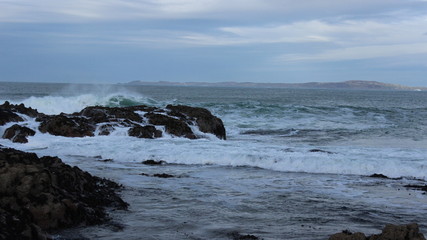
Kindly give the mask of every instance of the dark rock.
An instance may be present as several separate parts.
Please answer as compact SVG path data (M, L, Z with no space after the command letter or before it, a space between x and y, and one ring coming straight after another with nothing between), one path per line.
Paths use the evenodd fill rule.
M0 126L2 126L9 122L20 122L25 120L18 115L10 110L4 109L0 109Z
M176 116L181 117L184 115L190 118L189 120L194 120L197 124L200 130L205 133L211 133L215 135L221 139L226 139L226 132L222 120L217 117L212 115L211 112L206 109L202 108L192 107L180 105L175 106L171 105L167 105L166 108L172 111L170 114Z
M98 224L109 219L104 207L113 207L117 209L127 209L127 204L114 192L121 187L112 181L95 177L77 168L65 164L57 157L45 157L39 158L35 153L27 153L12 149L0 148L0 225L2 230L0 236L7 236L0 239L45 239L44 231L84 224Z
M95 126L89 122L86 118L78 117L74 117L63 115L58 115L46 118L44 121L42 121L39 127L40 132L45 133L47 132L53 135L68 137L77 137L94 136Z
M261 239L253 235L241 235L241 234L237 232L233 232L228 235L230 236L232 240L258 240Z
M110 133L114 131L115 129L113 125L111 124L104 124L106 125L101 125L98 130L98 135L102 135L106 136L111 134Z
M139 122L143 121L140 115L134 112L137 109L144 109L142 106L133 108L123 108L115 107L115 108L96 106L88 107L83 109L80 113L76 113L73 115L79 116L83 116L88 118L95 123L110 122L119 121L125 119L132 121Z
M189 126L184 122L181 120L167 116L162 114L150 113L143 115L149 119L149 123L155 125L160 125L165 126L165 129L167 133L177 136L181 137L185 137L191 139L196 139L196 137Z
M147 125L148 126L143 126L137 125L128 130L129 137L130 136L132 136L140 138L148 138L152 139L154 138L158 138L162 136L162 132L158 130L153 126Z
M148 160L146 160L142 162L142 164L149 165L163 165L167 163L164 161Z
M404 187L418 190L422 191L427 192L427 185L405 185Z
M6 139L9 139L13 142L23 143L27 143L28 142L27 137L29 136L33 136L35 135L35 131L26 127L20 126L16 124L10 127L11 128L6 129L2 137Z
M329 240L365 240L367 239L365 235L365 234L359 232L357 233L352 233L348 231L343 231L342 233L338 233L333 235L329 237Z
M309 152L316 153L321 153L334 154L334 153L329 151L318 149L312 149L310 150L309 151Z
M166 178L175 178L175 176L173 175L168 174L164 173L158 174L154 174L152 175L144 173L142 173L139 175L150 177Z
M389 179L390 178L385 175L381 174L379 174L376 173L371 175L368 177L375 178Z
M419 232L419 229L418 224L414 223L406 225L386 225L381 234L377 235L373 235L368 239L371 240L425 240L425 238L423 234Z
M38 111L29 107L25 107L25 105L21 103L22 104L17 105L11 104L7 101L2 105L0 105L0 109L5 110L9 110L15 112L21 113L33 118L37 117L44 114L42 114L38 113Z

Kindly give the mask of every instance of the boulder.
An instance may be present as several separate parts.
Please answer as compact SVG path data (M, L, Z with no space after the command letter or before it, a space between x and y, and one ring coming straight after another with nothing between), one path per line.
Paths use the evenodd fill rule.
M2 231L0 231L0 239L45 239L47 236L44 231L74 226L83 224L88 225L101 223L109 219L104 207L112 207L118 209L127 209L127 204L115 192L121 187L114 182L96 177L75 167L64 164L58 157L45 157L39 158L36 154L22 152L14 149L0 148L0 224Z
M0 109L0 126L2 126L9 122L20 122L25 120L18 115L10 110L4 109Z
M145 126L136 125L138 126L133 127L130 129L128 131L129 136L132 136L140 138L148 138L152 139L154 138L158 138L162 136L162 132L158 130L153 126L149 125Z
M170 134L181 137L185 137L191 139L196 139L196 137L189 126L183 121L166 115L153 113L148 113L144 115L144 116L149 119L149 123L155 125L160 125L165 126L165 131Z
M419 232L419 229L418 224L414 223L410 224L404 225L386 225L381 234L377 235L373 235L368 239L371 240L425 240L425 238L423 234Z
M78 116L83 116L88 118L92 122L98 123L107 122L116 122L124 119L136 122L141 122L142 120L141 116L135 112L136 110L129 108L125 108L113 107L115 108L96 106L90 106L92 107L87 107L78 113L74 113L73 115Z
M49 117L45 117L42 121L39 127L40 132L45 133L49 133L53 135L59 136L70 137L77 137L94 136L95 125L91 123L86 118L80 117L75 117L63 115L58 115Z
M38 111L29 107L25 107L25 105L21 103L21 104L18 105L10 104L7 100L4 104L0 105L0 109L4 110L8 110L19 113L24 114L30 117L34 118L44 114L42 114L38 113Z
M10 127L11 128L6 129L2 137L6 139L10 139L12 142L23 143L27 143L28 141L27 137L29 136L33 136L35 135L35 131L26 127L20 126L16 124Z
M211 114L211 112L206 109L202 108L179 105L175 106L171 105L167 105L166 108L170 110L170 114L176 116L180 117L185 116L191 121L195 121L198 126L200 131L206 133L210 133L215 135L221 139L226 139L226 132L222 120L215 116Z

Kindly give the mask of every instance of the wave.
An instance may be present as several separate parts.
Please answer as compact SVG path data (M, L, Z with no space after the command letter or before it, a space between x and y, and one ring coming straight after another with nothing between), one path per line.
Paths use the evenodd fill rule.
M100 94L87 93L87 94L72 96L49 96L37 97L33 96L18 102L12 102L16 104L24 103L26 106L34 108L43 113L47 114L72 113L81 111L84 107L90 106L124 107L139 105L146 105L155 106L163 104L149 97L146 97L140 94L126 93L112 93L104 95Z

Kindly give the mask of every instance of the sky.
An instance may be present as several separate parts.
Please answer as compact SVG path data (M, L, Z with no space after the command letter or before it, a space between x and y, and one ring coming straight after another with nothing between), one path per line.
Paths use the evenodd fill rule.
M221 82L225 81L278 83L331 82L357 80L377 81L412 86L427 86L427 0L195 0L0 0L0 81L17 82L124 83L138 80L149 81L196 82Z

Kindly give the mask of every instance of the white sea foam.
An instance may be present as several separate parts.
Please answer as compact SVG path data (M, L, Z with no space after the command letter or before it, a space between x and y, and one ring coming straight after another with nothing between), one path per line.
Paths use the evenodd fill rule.
M144 104L155 105L159 103L152 99L144 96L140 94L124 93L117 92L119 93L97 94L91 93L73 96L53 96L35 97L33 96L19 102L17 102L14 104L24 103L26 106L34 108L43 113L48 114L71 113L80 111L84 108L88 106L127 106L131 105Z

